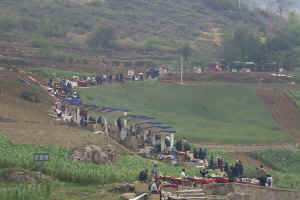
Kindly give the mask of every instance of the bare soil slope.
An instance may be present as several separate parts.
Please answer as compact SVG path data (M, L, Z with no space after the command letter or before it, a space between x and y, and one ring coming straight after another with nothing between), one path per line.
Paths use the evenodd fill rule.
M257 95L258 96L262 99L267 107L271 110L273 119L280 125L283 131L284 131L291 136L298 142L300 141L300 122L299 124L300 116L300 111L296 104L291 100L280 90L264 86L266 87L256 87L256 91Z
M66 125L59 125L53 120L48 117L48 111L50 110L53 100L46 94L48 93L35 84L28 85L17 81L18 77L23 75L15 72L0 71L0 128L1 134L5 134L7 138L13 141L22 143L48 145L75 147L88 144L93 144L100 145L105 143L106 141L102 136L93 134L86 130L75 127L71 127ZM23 100L20 96L23 91L29 91L37 93L40 97L41 101L40 103L33 103Z

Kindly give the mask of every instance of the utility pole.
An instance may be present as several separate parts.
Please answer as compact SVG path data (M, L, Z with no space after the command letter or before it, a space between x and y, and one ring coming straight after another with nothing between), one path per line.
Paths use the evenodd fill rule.
M238 5L239 11L241 7L241 3L240 0L238 0Z
M181 63L181 82L179 83L183 84L183 56L180 57Z

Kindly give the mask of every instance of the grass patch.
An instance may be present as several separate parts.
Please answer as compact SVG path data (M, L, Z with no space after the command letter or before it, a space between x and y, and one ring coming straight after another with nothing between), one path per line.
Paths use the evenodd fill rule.
M157 82L145 82L141 83L132 83L110 86L102 88L92 88L80 90L81 97L84 103L117 107L131 109L135 111L139 114L145 114L156 118L156 121L161 121L173 127L178 131L177 136L181 137L185 136L190 140L195 142L202 141L224 143L273 143L292 140L291 138L283 133L280 129L279 125L273 120L270 112L264 105L251 88L245 85L239 84L205 83L193 86L187 85L161 85Z
M251 153L251 157L252 156L257 159L262 161L267 165L273 168L274 169L287 173L300 173L300 152L298 151L292 151L285 149L267 149L269 150L264 150L258 151Z
M73 162L67 158L67 155L70 150L69 148L61 147L43 146L37 145L19 144L11 142L0 136L0 168L22 168L37 171L41 171L45 174L65 182L85 184L98 184L102 185L107 184L125 182L132 182L136 180L139 172L143 169L147 168L151 170L153 166L153 161L137 157L133 157L125 155L119 156L116 163L112 165L99 165L84 163ZM178 176L180 172L180 167L171 166L165 163L158 163L159 168L162 173L175 176ZM37 152L42 153L50 153L50 161L41 166L40 163L33 162L33 154ZM197 169L188 168L187 173L192 176L199 175L199 170Z
M23 200L27 199L34 200L47 200L50 198L51 190L51 184L47 184L43 183L45 184L19 184L14 187L5 188L1 187L0 192L1 200Z
M286 91L285 89L285 94L295 102L298 108L300 108L300 90L298 89L287 89Z
M13 143L0 136L0 166L3 170L0 171L1 174L10 168L23 168L35 171L41 171L45 174L64 182L54 181L52 180L50 185L45 184L35 185L15 185L5 184L0 191L0 197L8 197L3 200L11 200L16 199L13 193L23 194L24 198L35 200L35 193L40 194L41 200L49 196L49 191L52 190L51 197L60 200L70 199L77 200L87 196L92 198L101 197L100 199L110 199L111 194L101 190L105 185L113 183L132 182L136 180L139 172L143 169L152 169L154 162L150 160L137 157L133 157L125 155L118 157L118 162L112 165L97 165L85 163L77 163L73 162L67 158L67 153L71 150L68 148ZM275 179L275 183L277 187L286 188L300 188L300 176L295 174L291 174L279 172L271 172ZM182 167L177 167L164 163L159 162L157 163L161 173L178 177ZM33 162L33 154L36 152L46 152L50 153L50 161L41 166L40 164ZM246 165L244 169L246 177L255 177L255 169ZM189 176L200 176L199 169L193 168L186 168L186 171ZM212 154L215 158L217 154L223 156L227 162L234 163L234 161L222 153L209 152L208 159ZM114 196L115 200L119 197ZM33 195L32 199L30 195ZM1 187L2 182L0 182Z
M257 159L263 162L268 166L278 171L271 171L269 172L274 178L275 183L277 187L283 188L287 188L298 189L300 188L300 152L298 151L293 151L285 149L269 149L265 150L262 150L254 152L250 154L253 158Z

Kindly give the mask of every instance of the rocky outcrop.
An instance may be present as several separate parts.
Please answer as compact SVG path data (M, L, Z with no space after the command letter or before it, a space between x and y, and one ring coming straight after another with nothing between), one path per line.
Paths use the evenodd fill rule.
M96 145L86 145L88 146L84 146L76 148L75 148L69 153L69 157L72 161L77 162L85 162L97 164L109 164L114 162L115 158L115 152L112 146L100 147Z
M279 189L264 187L247 185L243 184L234 183L230 183L228 184L213 184L203 185L203 189L207 192L214 195L219 195L226 196L226 200L281 200L293 200L300 199L300 191L290 190Z
M121 195L120 198L122 200L129 200L137 196L136 195L135 193L125 193Z
M128 192L126 193L130 192L134 192L135 190L135 185L126 183L124 184L120 184L114 187L114 191L117 192L122 192L120 193Z
M8 182L21 183L35 183L40 180L41 176L42 177L40 172L32 172L27 170L21 169L14 169L2 173L1 177L5 180L10 181Z

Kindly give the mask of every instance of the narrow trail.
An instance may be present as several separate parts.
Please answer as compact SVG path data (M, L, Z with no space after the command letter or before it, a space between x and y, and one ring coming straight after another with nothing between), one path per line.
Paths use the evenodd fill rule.
M236 152L245 153L252 152L257 150L261 150L273 148L283 148L291 150L297 150L298 144L294 143L274 144L211 144L197 143L193 143L193 145L199 148L213 149L215 151L221 151L227 153L231 153Z
M277 89L270 87L256 87L255 89L257 96L261 98L265 104L270 110L272 114L273 119L278 123L283 131L295 139L295 141L299 143L300 141L300 110L295 103L284 94L282 90Z

